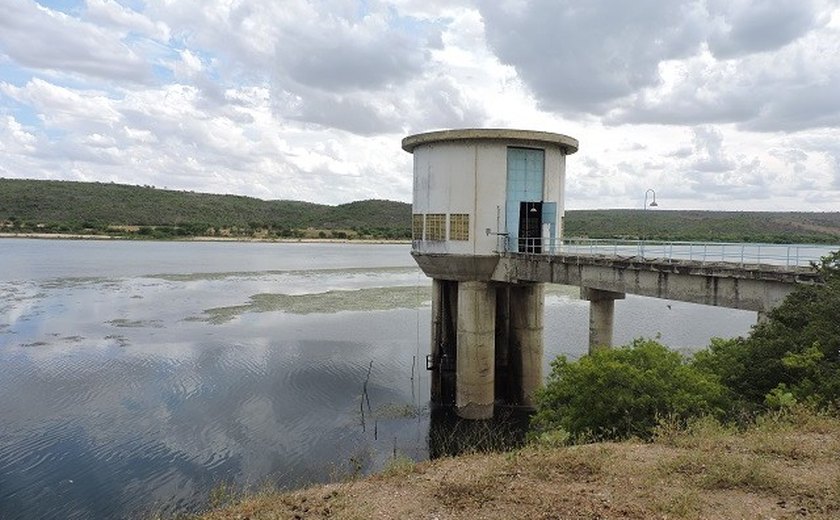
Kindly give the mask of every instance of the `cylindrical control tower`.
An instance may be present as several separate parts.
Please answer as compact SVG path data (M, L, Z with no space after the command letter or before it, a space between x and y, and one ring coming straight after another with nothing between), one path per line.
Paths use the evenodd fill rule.
M432 402L442 404L454 403L461 416L474 419L491 418L496 401L527 406L533 405L533 393L542 381L542 324L543 292L541 284L492 283L499 256L508 252L539 254L549 252L562 236L566 156L578 151L577 139L554 133L507 129L457 129L411 135L402 141L403 149L414 154L413 230L412 254L425 273L434 279L432 310L432 352L426 366L433 371Z

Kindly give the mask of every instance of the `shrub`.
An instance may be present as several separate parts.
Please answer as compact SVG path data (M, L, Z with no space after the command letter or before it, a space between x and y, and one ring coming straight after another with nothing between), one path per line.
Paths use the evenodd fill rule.
M821 406L840 401L840 323L838 311L840 307L840 251L823 259L817 268L825 280L825 285L801 285L785 299L781 305L769 313L767 321L755 326L748 337L729 340L714 340L707 351L699 352L695 357L695 366L702 371L718 376L720 380L745 407L755 409L768 405L772 407L784 407L796 402L810 401Z
M545 386L537 396L537 412L532 421L536 433L559 429L566 430L574 437L588 437L594 439L617 439L635 436L649 438L661 417L682 420L705 414L719 415L725 406L724 389L711 374L700 371L686 361L680 353L672 351L655 341L639 339L624 347L601 350L572 363L562 356L552 362L552 370Z

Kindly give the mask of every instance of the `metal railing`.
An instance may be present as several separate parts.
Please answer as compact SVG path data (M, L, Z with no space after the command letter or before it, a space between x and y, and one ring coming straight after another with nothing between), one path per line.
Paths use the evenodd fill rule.
M806 267L834 251L840 250L840 245L836 246L809 244L787 245L783 244L706 242L621 240L592 239L519 238L516 247L508 247L508 251L532 254L573 254L627 257L635 257L646 260L673 261L683 260L712 263L723 262L741 265L754 264L763 264L790 267Z

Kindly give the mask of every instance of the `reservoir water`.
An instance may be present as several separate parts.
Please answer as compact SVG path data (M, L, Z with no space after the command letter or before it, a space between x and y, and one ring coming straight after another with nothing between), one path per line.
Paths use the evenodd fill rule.
M197 242L82 241L0 239L0 519L137 517L193 511L206 507L211 491L225 485L241 488L290 488L378 470L397 452L417 460L429 457L429 383L424 359L429 347L430 282L416 267L405 245ZM675 349L707 346L710 337L744 335L755 321L755 313L629 296L616 304L616 343L639 337L656 337ZM549 287L546 302L546 366L558 353L578 358L587 349L588 303L575 298L576 288Z

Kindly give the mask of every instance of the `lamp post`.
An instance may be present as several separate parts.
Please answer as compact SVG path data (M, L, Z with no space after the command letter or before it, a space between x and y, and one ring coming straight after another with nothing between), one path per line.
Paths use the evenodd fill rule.
M648 205L652 207L657 207L655 191L652 189L647 189L645 193L645 196L643 208L645 211L648 207L647 198L648 200L648 193L652 194L652 202Z

